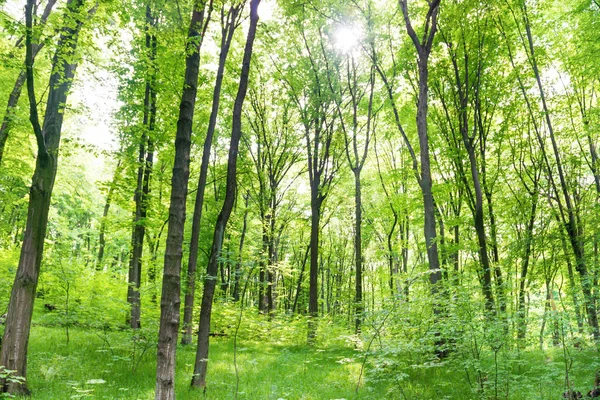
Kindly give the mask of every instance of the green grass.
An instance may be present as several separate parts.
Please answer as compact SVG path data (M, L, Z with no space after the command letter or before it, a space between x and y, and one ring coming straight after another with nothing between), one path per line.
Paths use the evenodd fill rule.
M278 344L266 337L262 340L243 340L238 343L239 399L495 399L496 372L492 354L488 353L476 366L482 370L484 393L476 390L478 383L472 360L465 360L458 351L443 363L427 363L427 356L404 348L398 352L385 353L378 346L369 358L359 391L355 392L364 353L356 351L349 345L334 344L313 348L292 343ZM154 399L156 343L139 344L134 348L131 333L126 331L103 332L72 327L68 346L63 328L35 325L33 329L29 348L28 383L34 400L81 398L108 399ZM498 399L560 399L564 390L564 365L561 347L543 352L539 350L500 352L498 360ZM233 360L233 341L230 337L212 338L209 359L208 389L205 396L200 391L191 389L189 384L193 370L195 346L178 347L177 359L176 393L178 399L234 399L236 383ZM585 394L592 388L595 370L599 367L597 352L592 349L572 351L573 363L570 372L571 380L575 388ZM101 379L106 383L89 383ZM147 350L140 359L144 346Z
M104 338L111 344L112 352L100 334L72 328L70 344L66 346L64 329L34 326L30 343L28 371L29 386L35 399L64 399L88 393L92 397L98 399L153 399L155 378L155 344L150 345L140 363L133 373L132 351L133 347L128 332L111 332ZM239 399L324 399L355 398L354 391L360 365L356 362L348 362L355 354L352 350L343 348L325 349L316 349L300 346L285 346L259 342L242 341L238 347ZM236 381L233 360L233 341L228 338L214 338L211 343L208 382L207 399L230 399L234 397ZM180 347L177 354L177 372L176 391L178 399L202 399L202 392L190 388L195 352L194 346ZM92 379L103 379L105 384L85 384Z

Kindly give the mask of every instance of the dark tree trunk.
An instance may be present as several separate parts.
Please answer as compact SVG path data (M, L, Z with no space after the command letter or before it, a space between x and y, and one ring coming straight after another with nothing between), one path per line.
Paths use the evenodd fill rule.
M428 61L437 27L437 17L439 10L440 0L435 0L429 3L429 9L425 25L425 34L421 42L411 24L408 12L407 0L400 0L400 4L404 18L407 32L412 40L417 52L418 76L418 97L416 122L420 148L420 184L424 205L424 230L429 264L431 289L433 296L437 297L437 289L436 284L442 278L436 237L437 233L434 200L432 190L432 183L427 125L428 105ZM434 298L434 314L440 314L441 310L439 305Z
M441 276L438 247L437 244L437 233L434 201L433 196L429 149L429 142L427 130L428 96L428 72L427 63L428 53L426 54L419 54L420 63L419 64L419 93L417 109L417 128L419 137L421 170L421 187L424 205L424 229L430 273L430 281L432 285L432 291L436 294L435 284L441 280Z
M249 211L248 206L249 194L244 194L245 207L244 212L243 223L238 250L238 260L236 263L233 275L234 280L234 284L232 297L234 302L238 302L240 299L240 275L242 274L243 252L244 245L247 228L248 213Z
M220 101L220 96L225 66L233 35L238 23L238 17L242 4L230 8L225 21L223 21L224 7L222 11L222 27L221 48L217 73L213 93L212 108L203 148L203 152L194 209L190 245L184 305L184 331L181 342L184 346L192 343L192 320L195 294L196 274L198 258L199 240L206 184L212 143L217 120Z
M217 276L218 258L222 248L223 235L233 207L237 191L237 160L240 140L242 135L242 109L247 90L253 46L258 22L258 6L261 0L250 0L250 26L248 31L238 89L233 111L231 138L228 159L226 189L225 197L222 208L217 218L203 291L198 338L198 342L192 386L205 388L209 345L210 324L213 300Z
M156 385L155 396L156 400L173 400L175 396L174 388L175 380L175 360L180 318L180 278L184 229L186 213L186 201L188 185L191 137L198 81L200 58L200 49L212 10L212 0L208 8L208 15L205 22L205 10L206 0L195 0L189 31L186 52L186 66L183 91L180 105L175 144L175 157L171 185L172 189L171 193L167 239L165 253L161 305L161 312L157 354Z
M354 242L355 259L355 333L360 333L362 320L363 308L363 273L362 234L362 203L361 192L360 169L356 169L354 173L355 181L355 244Z
M127 298L131 308L129 319L131 329L140 329L141 306L140 294L143 248L145 233L150 184L154 153L153 134L156 116L156 96L154 63L156 56L157 45L156 36L151 32L155 28L157 19L153 17L149 3L146 7L145 45L149 55L148 66L145 88L143 124L143 132L139 145L137 185L134 197L136 206L134 216L132 236L132 248L129 267L129 276Z
M311 228L310 251L309 276L309 318L308 340L309 344L313 344L316 337L316 320L318 316L318 291L319 249L320 220L321 214L321 207L322 201L319 196L319 186L320 179L315 176L311 185Z
M52 73L50 77L48 98L43 123L40 127L34 88L32 27L34 0L28 0L26 7L26 71L30 110L30 118L37 141L38 151L35 170L30 191L27 220L18 267L9 302L0 356L0 364L10 370L15 370L17 376L26 377L27 349L36 290L42 258L50 204L57 168L59 147L65 106L77 65L69 63L73 58L77 46L79 33L83 23L82 13L83 0L68 0L59 42L53 61ZM7 392L13 394L25 394L29 392L26 384L17 384L0 380L0 392Z

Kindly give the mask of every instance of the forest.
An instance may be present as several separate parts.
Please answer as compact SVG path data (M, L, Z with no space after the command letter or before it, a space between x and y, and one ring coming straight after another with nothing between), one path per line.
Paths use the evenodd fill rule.
M596 0L0 0L0 398L65 399L523 399L600 398L600 163L598 146L600 142L600 2Z

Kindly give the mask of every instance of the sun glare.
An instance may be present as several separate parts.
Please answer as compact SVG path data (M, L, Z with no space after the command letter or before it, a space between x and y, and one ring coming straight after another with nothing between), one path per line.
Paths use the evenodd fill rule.
M263 0L259 5L258 10L258 14L260 18L263 22L269 21L273 19L274 11L275 11L276 3L270 0Z
M334 44L337 49L343 53L346 54L358 48L362 35L362 31L359 26L354 25L354 26L347 25L345 26L340 26L336 31L334 38Z

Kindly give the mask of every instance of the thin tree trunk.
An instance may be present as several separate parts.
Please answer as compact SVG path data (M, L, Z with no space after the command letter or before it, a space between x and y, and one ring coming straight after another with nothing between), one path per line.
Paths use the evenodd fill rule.
M153 140L151 136L154 129L156 114L156 97L154 64L157 46L156 37L151 31L156 25L157 20L152 15L151 4L147 4L146 9L145 32L145 45L149 55L149 70L146 77L143 118L143 133L139 143L138 166L137 185L134 198L136 206L134 217L132 235L132 248L129 269L129 275L127 299L131 309L129 317L129 324L132 329L139 329L141 314L140 291L141 281L143 248L145 233L149 193L150 189L149 185L152 169L154 150Z
M245 206L243 221L243 223L238 250L238 260L235 266L234 275L233 301L238 302L240 298L240 287L239 283L242 269L243 257L243 251L245 239L247 229L248 211L249 213L248 204L249 196L247 192L244 196Z
M525 294L527 278L532 249L533 232L535 221L538 198L537 187L537 182L536 180L534 190L534 198L533 196L529 220L525 234L525 248L523 256L523 262L519 282L518 305L518 320L520 321L518 325L518 339L524 339L527 331L527 320L525 308Z
M227 171L226 191L223 205L216 222L210 256L207 268L207 273L204 284L199 326L198 341L192 386L205 388L209 347L209 339L212 304L215 288L218 263L218 258L222 248L223 235L233 207L237 191L237 160L240 140L242 135L242 109L248 86L249 75L254 41L256 34L258 19L258 6L261 0L250 0L250 23L245 46L238 90L234 105L232 123L231 139L228 158Z
M206 136L203 147L203 152L194 209L190 245L184 305L184 331L181 342L184 346L192 343L192 321L195 293L196 275L198 255L200 230L206 184L212 144L219 110L221 89L224 76L224 69L234 32L238 23L238 15L241 9L241 5L231 7L225 18L224 7L221 12L222 25L221 49L219 57L219 63L213 92L212 107Z
M161 313L157 352L157 360L155 400L175 400L174 386L175 382L175 361L180 318L180 278L184 229L186 213L186 201L188 186L191 137L198 81L200 58L200 50L212 10L212 0L208 7L208 15L205 22L205 12L206 0L195 0L186 47L186 68L182 98L181 98L175 143L175 157L171 185L171 193L167 239L165 253L161 305Z

